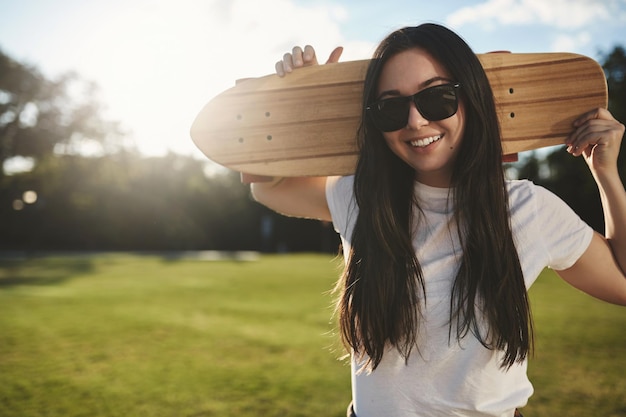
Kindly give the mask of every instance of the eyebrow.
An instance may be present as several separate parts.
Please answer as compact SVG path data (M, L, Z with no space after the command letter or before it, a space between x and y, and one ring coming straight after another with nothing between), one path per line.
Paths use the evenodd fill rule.
M448 78L440 76L436 76L425 81L419 84L418 88L421 90L429 86L438 81L442 81L453 82ZM398 90L387 90L382 92L377 96L377 100L379 100L386 96L402 96Z

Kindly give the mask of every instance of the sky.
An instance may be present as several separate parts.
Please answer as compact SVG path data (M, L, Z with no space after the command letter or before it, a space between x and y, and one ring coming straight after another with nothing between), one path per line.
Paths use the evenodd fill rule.
M220 92L233 86L237 79L261 76L274 73L274 63L295 45L314 45L322 62L336 45L345 46L342 61L369 58L377 43L390 32L400 27L428 22L444 24L462 36L478 54L501 49L516 52L575 52L600 60L617 45L626 46L626 0L349 0L4 0L0 0L0 49L16 60L38 67L47 77L54 78L71 71L99 86L98 100L106 106L102 117L120 122L140 151L147 155L162 155L170 151L182 154L203 157L190 140L189 128L203 105Z

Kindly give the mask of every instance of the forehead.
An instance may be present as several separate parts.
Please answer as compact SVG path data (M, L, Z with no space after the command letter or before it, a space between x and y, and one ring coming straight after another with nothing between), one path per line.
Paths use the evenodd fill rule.
M419 90L428 86L430 80L443 78L450 79L450 76L447 70L425 50L420 48L413 48L396 54L385 63L378 81L378 93L385 91L397 91L403 94L413 94Z

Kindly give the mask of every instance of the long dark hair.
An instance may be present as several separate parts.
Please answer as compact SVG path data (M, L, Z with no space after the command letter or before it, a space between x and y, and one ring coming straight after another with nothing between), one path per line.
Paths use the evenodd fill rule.
M466 43L452 31L436 24L425 24L420 26L401 29L389 35L377 48L366 75L363 98L363 109L376 98L378 80L383 67L390 58L400 52L417 47L424 49L447 69L453 80L461 84L461 98L465 112L465 130L451 180L454 214L462 250L460 269L455 279L450 300L450 335L460 339L471 333L487 348L505 351L501 365L508 368L518 361L523 361L532 349L532 322L524 279L511 230L507 192L503 169L499 126L491 87L479 60ZM415 170L396 156L388 147L381 133L372 125L364 110L358 134L360 153L354 180L354 192L359 211L352 237L348 264L337 287L339 294L337 309L342 340L358 356L367 355L369 369L375 369L380 363L386 348L394 346L406 360L417 343L425 291L421 268L412 243L415 217L421 212L414 192ZM483 321L489 326L487 331L481 331Z

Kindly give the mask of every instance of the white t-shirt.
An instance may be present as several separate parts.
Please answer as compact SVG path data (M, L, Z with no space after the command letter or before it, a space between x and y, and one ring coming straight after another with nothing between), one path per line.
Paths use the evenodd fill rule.
M534 390L526 375L527 363L515 363L507 372L500 368L502 352L485 349L472 333L458 342L454 330L449 342L450 297L452 285L459 266L460 249L456 227L449 228L449 221L453 213L453 205L447 203L449 190L416 184L416 190L424 215L417 228L413 243L421 266L426 287L426 303L423 307L424 318L418 338L418 349L413 349L407 365L395 348L388 349L376 370L357 372L363 365L352 358L352 392L355 411L358 417L443 417L458 416L471 417L486 416L511 417L516 409L523 407ZM545 266L560 270L572 266L589 246L593 232L563 201L545 189L527 181L509 181L508 186L512 229L527 288L531 286ZM346 262L358 210L353 195L353 177L328 178L326 194L335 229L341 235Z

